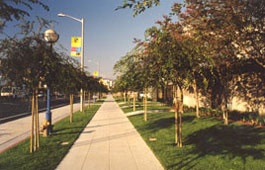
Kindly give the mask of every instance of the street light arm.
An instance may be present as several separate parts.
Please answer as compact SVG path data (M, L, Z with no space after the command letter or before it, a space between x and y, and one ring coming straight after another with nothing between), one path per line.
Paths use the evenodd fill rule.
M67 17L77 21L83 23L83 18L81 19L76 18L72 16L62 13L59 13L58 16L61 17Z

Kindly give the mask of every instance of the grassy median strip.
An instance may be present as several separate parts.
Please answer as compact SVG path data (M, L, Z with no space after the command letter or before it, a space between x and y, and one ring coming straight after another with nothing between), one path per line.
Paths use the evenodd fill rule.
M78 112L74 113L73 123L69 123L69 117L66 118L56 123L54 126L52 135L48 137L41 137L40 149L36 152L32 153L33 154L29 153L29 139L28 139L14 147L0 154L0 169L10 170L17 169L22 169L33 170L37 169L46 170L55 169L60 162L66 154L74 142L78 137L85 127L95 114L101 105L97 103L91 105L89 109L86 109L84 113L78 111Z
M230 169L249 169L262 170L265 166L265 129L233 123L227 126L223 125L223 121L212 117L201 117L199 120L194 113L184 113L183 118L183 140L184 148L177 148L174 144L175 138L174 113L166 112L162 112L160 113L149 113L147 123L143 119L143 115L137 115L128 117L130 120L165 168L169 170L172 169L213 169L217 170ZM152 109L151 105L148 109ZM157 105L155 107L157 110Z

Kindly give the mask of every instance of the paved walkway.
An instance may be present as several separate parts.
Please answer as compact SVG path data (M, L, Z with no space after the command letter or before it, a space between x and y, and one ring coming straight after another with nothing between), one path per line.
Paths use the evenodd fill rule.
M114 100L112 96L108 95L106 100L91 121L87 126L57 168L59 170L133 170L162 170L163 168L152 152L143 140Z
M0 124L0 153L24 140L30 136L31 116L26 117ZM54 123L69 115L70 110L70 106L69 105L58 108L50 110L52 111L52 123ZM44 112L40 112L40 123L41 125L44 120L45 116L45 110ZM78 111L80 105L78 104L74 104L74 111Z

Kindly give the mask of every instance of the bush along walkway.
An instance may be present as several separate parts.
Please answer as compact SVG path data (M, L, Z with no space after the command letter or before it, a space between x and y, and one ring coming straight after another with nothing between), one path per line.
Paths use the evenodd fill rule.
M175 139L174 113L170 112L161 112L159 113L148 113L148 120L145 122L142 115L137 115L128 117L145 141L150 147L166 169L213 169L217 170L230 169L248 169L263 170L265 166L265 128L261 128L239 124L235 122L231 123L227 126L223 125L223 121L215 118L216 117L206 117L196 118L195 113L183 113L183 148L179 148L174 145ZM132 109L123 109L129 113ZM148 106L150 110L154 109L152 106Z
M97 111L101 105L91 105L89 109L85 109L85 112L75 112L73 122L69 124L69 116L56 123L54 126L52 135L48 137L41 137L40 149L32 154L29 151L29 139L27 139L16 146L0 154L0 169L10 170L17 169L30 169L28 170L39 169L46 170L55 169L56 167L63 158L69 149L88 123L92 118Z

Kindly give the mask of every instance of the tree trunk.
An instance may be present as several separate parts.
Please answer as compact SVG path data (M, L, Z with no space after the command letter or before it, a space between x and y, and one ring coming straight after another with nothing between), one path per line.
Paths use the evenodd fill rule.
M175 143L178 147L182 147L182 122L183 106L183 92L181 88L180 89L181 95L179 99L178 94L178 92L177 94L178 89L176 85L173 86L174 98L173 102L175 105Z
M223 114L224 124L224 125L228 125L229 121L228 123L228 107L227 109L228 99L227 94L228 93L224 92L226 94L223 94L222 98L222 102L221 106L222 104L221 109Z
M36 94L38 93L38 90L36 90L35 94L34 98L35 96L35 101L34 99L35 103L34 110L35 117L34 115L35 121L35 128L34 126L35 130L35 133L34 140L35 138L34 143L34 151L36 151L39 147L40 143L39 145L39 122L38 122L39 120L38 115L39 117L38 112L38 98Z
M225 125L228 125L228 114L227 103L223 103L222 105L222 109L224 122Z
M181 148L183 144L182 143L182 114L183 113L179 112L179 138L178 147L180 147Z
M175 142L176 146L181 147L182 147L182 121L180 110L180 99L179 101L176 97L174 100L175 100Z
M196 117L199 118L200 118L199 107L199 94L196 82L195 77L194 79L194 90L196 102Z
M38 97L36 94L36 101L35 99L36 107L36 148L40 148L40 139L39 124L39 114L38 109L39 111L38 106Z
M226 110L224 114L225 114L224 124L227 125L228 125L229 121L228 123L228 111Z
M178 145L179 141L179 121L178 116L179 118L178 111L178 105L176 101L175 106L175 144Z
M31 128L30 145L30 153L32 153L37 150L40 146L40 138L39 127L39 123L38 106L38 101L37 94L38 90L34 90L33 92L32 99L32 105L31 112L32 116L31 123Z
M130 108L131 104L131 94L129 94L128 97L128 102L127 103Z
M83 104L84 102L83 110L85 106L86 96L86 91L84 89L83 94Z
M165 102L165 87L163 85L161 92L162 90L162 101Z
M70 123L74 122L73 121L73 105L74 95L72 94L70 94Z
M183 144L182 139L182 115L184 112L183 103L183 99L184 97L182 88L180 86L181 97L179 105L179 130L180 128L179 133L179 142L178 146L181 148L183 146L182 142Z
M91 91L88 91L88 108L90 108L90 103L91 95Z
M33 153L34 151L34 119L35 113L34 115L35 109L35 95L34 93L36 92L34 92L31 98L31 129L30 144L30 153Z
M127 94L126 90L123 94L124 100L125 104L126 102L126 92Z
M136 109L136 94L137 93L133 92L133 110L135 113Z
M83 94L83 98L82 107L84 111L86 100L86 91L84 89Z
M178 98L177 93L177 89L175 85L173 85L173 103L175 106L175 144L178 145L179 141L179 116L178 112L179 108L178 101L177 96Z
M144 88L144 95L143 100L144 104L143 102L144 106L144 120L146 123L147 119L147 90L148 89Z

